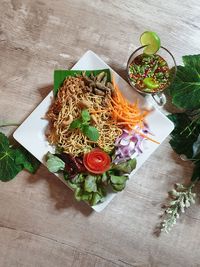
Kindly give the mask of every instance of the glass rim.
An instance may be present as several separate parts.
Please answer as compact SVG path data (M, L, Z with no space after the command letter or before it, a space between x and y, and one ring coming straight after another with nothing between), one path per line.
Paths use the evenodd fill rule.
M154 95L163 91L168 87L170 86L168 85L162 89L156 92L144 92L136 88L132 83L131 78L130 80L129 69L131 59L133 56L135 54L140 50L146 47L148 45L143 45L145 46L141 46L137 48L137 49L132 52L128 59L126 67L126 73L130 86L138 92L142 94ZM173 78L171 80L170 84L172 83L176 75L177 70L177 66L176 61L172 53L166 48L162 46L159 47L161 48L167 52L171 57L173 61L174 65L172 68L174 68ZM156 52L159 52L160 48L159 50Z

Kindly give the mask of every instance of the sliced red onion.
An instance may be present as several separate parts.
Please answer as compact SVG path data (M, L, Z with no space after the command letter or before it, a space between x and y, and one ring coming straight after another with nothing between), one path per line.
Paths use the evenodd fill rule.
M136 157L142 153L143 153L143 142L145 139L146 138L142 136L138 133L137 133L133 130L131 131L123 130L122 134L116 139L115 146L116 148L115 153L115 157L113 161L116 165L117 164L121 162L127 161L128 159ZM140 131L146 134L150 133L147 123L143 129L140 129L138 126L135 130Z

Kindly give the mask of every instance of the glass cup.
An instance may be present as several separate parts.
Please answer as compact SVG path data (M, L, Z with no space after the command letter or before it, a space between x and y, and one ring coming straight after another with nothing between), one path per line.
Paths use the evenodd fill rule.
M159 106L163 106L166 102L166 98L164 94L163 95L163 91L169 87L169 86L173 81L175 77L177 68L176 62L174 57L170 51L164 47L162 45L156 54L162 57L167 63L170 70L169 77L169 81L166 85L166 86L155 92L145 92L141 90L138 89L133 83L130 78L129 71L129 67L130 65L136 57L142 54L145 46L140 46L142 47L137 48L130 56L127 63L126 71L129 83L133 89L140 93L140 94L147 95L151 95L155 101Z

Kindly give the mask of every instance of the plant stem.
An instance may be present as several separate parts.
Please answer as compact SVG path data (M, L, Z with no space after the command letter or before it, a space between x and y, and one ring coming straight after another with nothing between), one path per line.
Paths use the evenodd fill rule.
M0 123L0 127L5 127L14 126L18 126L21 124L14 123L10 122L12 123Z

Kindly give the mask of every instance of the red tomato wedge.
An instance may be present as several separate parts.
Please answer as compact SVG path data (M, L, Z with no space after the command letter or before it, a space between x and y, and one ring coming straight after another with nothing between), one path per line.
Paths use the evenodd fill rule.
M84 155L83 160L84 165L87 170L92 173L97 174L101 174L108 170L110 167L111 159L109 155L100 149L99 148L95 148L90 152Z

